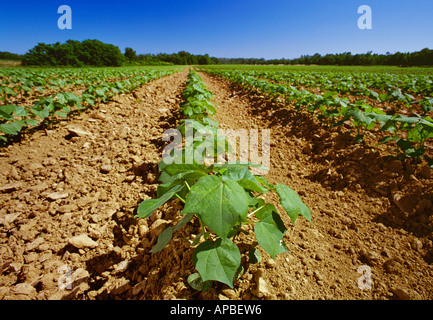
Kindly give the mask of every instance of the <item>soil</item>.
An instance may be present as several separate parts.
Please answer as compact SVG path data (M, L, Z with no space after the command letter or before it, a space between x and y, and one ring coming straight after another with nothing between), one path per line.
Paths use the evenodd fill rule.
M223 129L270 129L270 171L264 176L272 183L284 183L296 191L311 210L313 224L300 216L294 225L285 214L280 214L288 230L284 240L290 252L272 258L263 251L260 264L251 264L246 256L249 247L255 240L252 232L237 239L243 258L244 273L234 283L234 289L218 283L208 292L198 292L189 287L186 278L195 271L192 261L193 249L187 240L200 231L195 220L174 233L173 240L161 252L148 253L166 226L180 220L181 202L173 199L146 219L134 218L138 204L145 199L155 198L158 184L158 164L166 142L162 138L164 131L177 125L181 118L178 110L188 70L150 82L132 93L120 95L110 102L71 118L52 124L45 129L26 135L0 151L0 299L72 299L121 299L217 299L346 300L433 299L433 182L431 169L424 163L404 162L391 158L385 146L377 146L373 138L367 137L363 144L354 144L347 128L333 129L325 128L308 114L296 113L291 106L239 87L224 79L200 73L208 89L214 93L218 110L215 118ZM271 194L266 198L280 208L276 198Z

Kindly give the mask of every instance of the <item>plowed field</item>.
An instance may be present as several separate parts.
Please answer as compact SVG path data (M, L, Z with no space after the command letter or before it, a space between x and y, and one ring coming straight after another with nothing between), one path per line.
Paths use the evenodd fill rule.
M167 222L180 220L181 201L172 200L159 209L148 219L134 219L139 202L155 197L158 184L158 166L165 143L162 139L163 131L176 126L181 119L178 111L188 71L185 70L153 81L128 94L119 95L109 102L31 134L24 134L21 139L0 150L0 299L122 299L280 299L284 300L317 299L433 299L433 211L432 200L433 181L431 169L424 164L412 165L390 158L385 149L366 139L363 144L354 144L345 128L333 129L326 128L306 114L296 113L292 107L260 94L254 94L224 79L201 72L201 76L208 89L214 93L214 101L219 107L215 118L223 129L271 129L271 166L266 178L272 183L284 183L296 191L311 211L313 224L301 218L293 226L287 216L284 221L288 230L284 238L290 252L272 259L263 251L260 264L244 264L245 271L232 288L218 283L209 292L199 292L189 287L186 279L194 270L191 257L193 250L184 239L199 232L196 224L192 223L180 230L166 248L155 254L149 253ZM249 244L255 239L243 234L239 242Z

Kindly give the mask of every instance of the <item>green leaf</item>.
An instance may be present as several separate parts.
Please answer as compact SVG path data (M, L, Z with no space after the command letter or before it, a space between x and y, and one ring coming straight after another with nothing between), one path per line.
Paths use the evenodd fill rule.
M256 176L257 180L267 188L270 190L275 190L275 186L274 185L269 183L267 179L262 176Z
M17 135L21 130L21 125L16 121L14 122L3 124L0 125L0 131L1 131L7 134L13 135Z
M0 116L5 119L10 120L12 119L12 115L19 116L27 116L28 114L25 108L21 106L15 105L3 105L1 106L0 107Z
M152 214L152 212L158 208L173 197L176 192L180 191L180 190L184 187L180 185L176 185L171 189L167 191L164 195L159 198L146 200L140 203L137 210L137 215L134 217L142 218L146 218Z
M97 96L104 97L104 98L106 97L105 92L103 89L96 89L95 92Z
M65 97L65 94L63 93L58 93L57 96L58 102L63 105L64 105L68 102L67 101Z
M178 230L188 223L190 221L191 221L194 216L194 214L193 213L189 213L183 216L183 217L178 223L175 227L173 231L177 231Z
M13 116L9 114L4 112L0 109L0 120L2 121L9 120L13 120Z
M260 185L257 179L251 172L248 165L240 164L226 164L220 168L223 169L227 169L223 174L223 180L228 177L236 181L245 189L261 193L265 193L269 190Z
M412 143L409 141L405 140L401 138L399 138L398 140L397 138L397 143L396 143L398 147L402 149L404 151L405 151L411 148L412 147Z
M211 281L203 281L199 273L194 273L189 276L188 275L187 281L190 286L194 289L200 291L207 291L211 289L212 283Z
M38 108L40 107L35 107L30 110L35 114L35 115L42 119L44 119L48 117L49 115L49 110L45 108L43 109Z
M30 126L36 126L40 123L35 119L26 119L26 124Z
M65 112L61 111L57 111L55 114L60 117L65 118L67 117L67 114Z
M199 214L207 227L221 237L227 237L228 233L240 218L245 221L247 217L249 201L246 191L234 180L227 178L223 181L221 177L209 175L201 178L192 186L185 203L183 213L194 213Z
M181 180L177 180L172 183L166 184L162 184L158 185L157 190L157 198L161 198L164 194L170 191L173 187L178 186L183 186L183 182ZM180 189L177 193L180 195L181 191Z
M262 220L266 218L269 214L269 212L272 212L279 213L273 204L263 204L258 210L254 212L257 219ZM259 199L262 200L264 203L263 199Z
M178 164L174 162L169 164L165 163L163 159L162 161L160 161L158 165L160 171L163 171L172 176L187 172L205 170L207 166L200 164L194 163L190 164L186 164L185 162Z
M158 238L157 243L150 251L151 253L155 253L160 251L171 241L173 232L173 228L172 227L168 227L160 234Z
M386 136L382 138L379 141L380 144L386 143L390 141L396 140L398 138L390 136Z
M192 181L194 182L201 177L206 175L206 173L202 171L198 170L192 170L186 171L173 176L171 176L163 171L160 177L160 181L164 184L159 185L157 189L157 196L159 197L163 195L166 191L170 190L173 186L178 185L183 185L185 181Z
M282 184L276 184L276 191L280 198L280 202L282 206L285 210L291 219L294 224L299 214L300 214L306 218L307 220L311 222L311 214L309 209L302 201L302 200L297 193L287 186Z
M260 246L274 258L277 255L288 251L283 239L286 229L281 219L277 213L273 211L267 211L267 212L262 221L257 222L254 227L255 233L256 238Z
M255 263L253 264L260 263L261 259L261 255L259 250L258 249L254 247L250 247L250 249L248 255L250 263Z
M388 93L383 93L379 95L379 98L381 102L385 102L386 101L388 97Z
M196 248L193 255L193 260L195 267L200 274L203 281L214 280L227 284L233 289L233 280L237 270L241 262L241 255L237 246L229 239L222 239L220 238L214 242L210 241L205 241Z

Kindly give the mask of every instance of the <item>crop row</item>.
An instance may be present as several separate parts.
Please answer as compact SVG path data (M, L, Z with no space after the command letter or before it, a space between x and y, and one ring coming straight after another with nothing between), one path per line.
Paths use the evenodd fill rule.
M321 121L330 126L341 126L349 121L356 132L355 142L362 141L366 132L370 132L374 129L384 133L384 137L380 139L380 143L396 142L399 157L420 159L425 153L427 140L433 138L433 119L427 115L420 115L406 116L397 114L389 115L380 109L370 105L363 99L351 103L347 98L340 96L333 91L328 91L322 94L316 94L306 90L298 89L290 85L274 83L241 73L235 70L219 70L205 69L208 73L224 77L245 87L257 89L272 96L282 96L289 103L293 103L297 111L306 110L316 116ZM432 159L425 155L427 160L432 164ZM427 111L433 110L430 104Z
M9 137L17 135L25 128L39 125L44 121L53 119L53 115L63 118L67 117L69 113L75 110L81 111L87 108L93 108L97 103L101 102L105 103L118 94L131 92L140 86L148 82L177 71L177 69L157 70L151 70L141 71L134 74L130 74L130 78L113 82L109 81L110 75L103 69L99 71L87 71L87 76L82 79L75 79L81 84L85 85L85 89L80 95L73 92L61 92L61 87L57 88L60 91L50 96L38 98L34 104L30 106L23 106L12 104L5 104L0 106L0 134L0 140L7 141Z
M250 168L260 166L252 163L228 162L224 160L231 149L226 137L218 134L218 124L213 117L217 109L211 102L214 93L207 90L199 75L191 68L180 109L185 118L176 129L170 129L170 135L175 138L183 137L178 144L166 149L162 159L159 163L160 181L157 191L157 198L145 200L138 206L136 218L146 218L170 199L177 198L183 203L182 218L175 226L168 226L159 236L156 244L150 252L157 252L163 249L171 240L174 233L196 217L200 225L201 232L190 242L194 248L193 261L197 272L189 276L188 283L197 290L206 290L210 288L213 280L226 284L233 288L233 281L242 274L241 253L234 241L241 234L249 234L243 227L248 224L254 224L254 232L258 245L273 257L288 251L284 242L285 226L275 206L264 201L261 196L268 192L275 192L279 197L281 205L294 223L300 214L311 222L311 213L296 192L282 184L272 185L262 176L254 175ZM254 263L260 260L260 251L253 245L249 251L249 262Z
M433 97L433 75L407 74L380 73L362 72L346 72L296 71L274 70L262 69L258 68L243 70L241 68L237 70L243 74L269 80L276 82L289 84L297 87L314 88L320 88L322 91L337 90L342 93L349 93L356 92L357 88L364 92L367 89L378 91L381 93L386 92L391 93L398 89L403 95L408 94L429 97ZM212 68L223 70L231 67L225 67L220 66Z
M251 76L269 81L275 83L294 87L300 91L301 88L310 91L317 88L320 92L332 92L336 95L350 95L361 97L369 98L379 103L387 102L396 103L409 109L412 109L417 104L424 114L433 111L433 76L419 75L407 75L360 73L305 72L264 71L256 70L237 70L240 76Z
M278 72L279 73L263 72L258 74L259 77L276 80L282 82L287 82L297 86L318 87L324 90L329 90L335 87L343 93L348 93L352 92L360 86L362 90L369 89L384 91L391 93L396 90L400 90L404 94L415 94L427 96L433 96L433 76L404 74L404 75L389 74L355 73L333 73L329 72L320 74L303 72L304 73Z
M27 97L34 95L40 96L50 91L59 91L67 89L70 90L76 88L88 87L102 82L114 82L129 79L138 76L144 73L152 72L156 72L155 68L141 70L137 68L101 68L77 69L73 68L57 69L5 69L0 72L0 101L6 103L13 97L20 95Z

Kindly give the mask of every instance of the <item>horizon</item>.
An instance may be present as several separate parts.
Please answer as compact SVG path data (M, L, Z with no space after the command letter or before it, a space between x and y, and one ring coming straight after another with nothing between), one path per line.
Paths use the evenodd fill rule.
M281 0L268 2L254 0L247 3L237 0L216 2L207 0L182 2L176 1L157 2L143 1L131 1L119 3L112 1L94 1L90 3L79 0L64 1L48 0L42 3L20 0L3 4L3 11L9 13L0 20L0 50L23 55L39 43L64 43L68 39L80 41L94 39L118 46L122 53L128 46L140 54L176 53L183 51L196 55L207 54L212 57L232 59L238 58L251 59L294 59L304 56L335 54L350 52L354 55L370 52L377 54L414 52L433 47L433 18L433 1L416 0L409 6L403 1L377 1L333 0L325 2L314 0L302 3ZM63 14L57 11L62 4L71 7L71 29L59 29ZM371 16L365 16L366 11L358 11L363 4L371 7ZM366 22L367 29L360 28L359 21ZM367 22L363 17L370 18L371 27Z
M181 52L186 52L190 54L197 55L204 55L209 53L203 53L195 54L182 49L176 52L160 52L156 53L136 52L137 55L154 55L163 54L172 55L177 54ZM388 53L390 54L394 54L398 52L405 54L408 53L412 53L420 51L423 49L433 50L431 47L427 47L419 50L413 51L398 51L390 53L389 52L385 53L381 53L371 52L372 55L376 54L380 55L384 55ZM209 55L209 57L220 59L246 59L244 60L253 59L265 59L260 57L217 57ZM361 52L355 53L348 51L344 52L336 52L330 53L332 52L321 54L322 57L329 54L332 55L338 55L342 54L347 53L354 55L360 54L361 55L369 53L367 52ZM293 60L298 59L304 56L312 56L315 54L303 54L298 57L292 58L274 58L266 59L264 61L275 60L285 59L288 60ZM0 50L0 52L8 52L14 54L18 53ZM83 39L86 40L95 40L100 41L97 39ZM117 45L113 43L108 43L116 46ZM74 39L67 39L70 40L76 40ZM23 53L19 55L24 55ZM121 52L124 53L124 50ZM67 41L63 42L64 43ZM53 44L55 43L50 43Z

